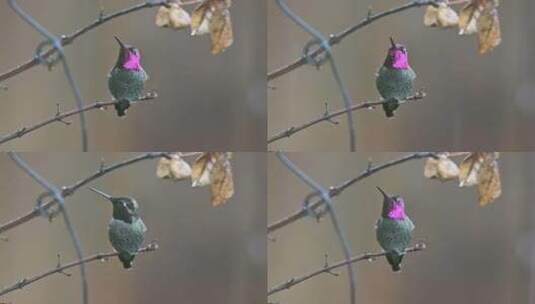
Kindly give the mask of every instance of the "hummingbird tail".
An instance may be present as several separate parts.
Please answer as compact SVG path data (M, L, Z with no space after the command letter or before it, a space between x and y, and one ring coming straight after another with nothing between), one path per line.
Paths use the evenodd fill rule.
M388 262L391 265L392 269L393 272L397 272L401 271L401 269L400 265L403 258L403 255L400 255L394 252L395 253L388 253L385 255Z
M117 112L118 117L122 117L126 115L126 111L130 106L130 102L127 100L120 100L116 102L114 106Z
M135 256L127 253L125 254L122 253L118 255L120 261L122 262L124 269L128 269L132 267L134 258Z

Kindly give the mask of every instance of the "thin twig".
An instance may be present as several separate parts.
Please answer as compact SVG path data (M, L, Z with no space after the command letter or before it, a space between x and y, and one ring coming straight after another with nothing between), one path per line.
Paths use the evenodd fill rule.
M343 99L346 111L345 114L347 115L350 147L350 151L352 152L356 151L356 133L354 124L353 113L349 110L351 105L351 98L349 92L342 79L338 70L337 64L331 51L329 40L320 32L311 26L300 17L292 11L290 9L284 0L276 0L278 5L288 18L289 18L315 38L315 40L308 44L312 46L315 42L321 46L317 50L323 50L327 57L325 59L329 61L333 77L338 86ZM309 55L309 47L305 47L305 53L304 55L306 60L314 60L314 55ZM320 61L316 61L317 65L321 64Z
M310 187L314 189L317 194L319 194L327 206L327 210L330 215L333 226L341 244L345 257L348 273L350 292L350 304L356 304L356 296L355 291L356 287L355 282L355 276L353 266L353 264L349 262L351 258L351 252L349 242L345 236L340 224L330 196L328 191L301 170L294 164L281 152L277 152L277 155L281 162L295 175Z
M144 153L128 159L106 166L102 166L94 173L80 180L69 186L63 187L61 192L64 198L72 195L80 188L97 179L118 169L146 160L164 157L169 157L169 153L165 152L154 152L150 153ZM0 234L25 223L41 215L41 211L46 211L56 203L55 199L50 201L42 204L40 208L36 208L19 217L4 224L0 225Z
M376 173L391 167L413 160L422 159L431 157L435 158L437 157L436 153L430 152L421 152L417 153L409 154L400 158L375 166L368 166L368 168L355 177L345 181L338 185L329 188L329 197L335 197L341 194L346 189L352 185ZM316 201L311 203L308 208L301 208L293 212L289 215L268 225L267 230L269 234L292 223L306 216L310 210L314 210L323 205L324 201L321 198Z
M54 116L37 123L33 125L27 127L23 127L18 130L0 138L0 145L18 138L20 138L27 134L46 126L55 122L64 122L65 118L79 114L81 112L85 112L96 109L100 109L104 107L114 105L117 101L109 101L103 102L97 101L93 103L85 106L80 109L74 109L69 111L63 112L59 112L59 109ZM134 102L144 101L153 99L157 98L157 94L149 94L140 99L133 102L132 104L137 104Z
M66 209L63 196L61 191L42 177L35 171L22 159L14 152L9 152L10 158L24 171L33 179L49 192L49 194L53 196L55 201L59 204L59 209L63 216L64 221L75 248L76 253L79 260L83 260L83 253L80 241ZM84 263L82 261L79 265L82 288L82 304L88 304L88 287Z
M403 5L375 14L369 15L358 23L347 28L340 32L329 36L328 44L331 46L338 44L349 35L382 18L413 8L432 5L435 6L439 5L437 0L415 0ZM301 56L292 62L269 73L267 76L268 81L272 80L288 73L298 68L307 64L307 56ZM309 54L310 57L316 57L321 56L325 53L325 49L319 48Z
M72 44L76 38L81 36L103 24L111 20L143 9L166 5L169 1L165 0L163 1L146 1L110 14L100 16L91 23L86 26L76 30L72 34L61 36L60 42L62 46L66 46ZM38 65L40 62L40 58L33 57L26 62L0 75L0 82L10 78ZM56 54L56 49L52 48L42 54L41 58L45 60L54 54Z
M362 261L375 260L376 258L384 256L386 253L383 251L375 253L368 253L355 256L348 260L339 261L331 265L324 265L323 267L306 274L294 277L290 279L285 282L278 284L271 288L268 292L268 296L282 291L287 290L294 286L299 284L321 274L326 273L331 273L332 270L339 268L348 264L349 263L354 263ZM425 243L420 243L412 247L406 249L405 253L412 253L422 251L426 249Z
M293 126L287 129L276 134L268 139L268 143L271 143L292 136L292 135L310 127L324 121L331 121L332 118L342 115L348 111L353 111L363 109L368 109L383 104L389 101L375 101L373 102L365 102L354 104L350 106L349 110L345 108L337 110L333 112L326 111L323 115L319 117L302 124L298 126ZM404 104L406 103L423 99L425 97L425 93L418 93L418 94L411 96L399 101L399 104Z
M49 276L58 273L62 273L66 270L70 268L75 267L82 264L86 264L93 261L98 261L119 255L117 252L110 252L108 253L101 253L97 254L75 261L68 263L63 265L59 264L54 268L37 275L27 278L22 279L8 287L6 287L0 291L0 296L2 296L9 293L23 288L26 286L36 282ZM138 254L150 252L154 251L158 249L158 245L156 243L152 243L147 246L138 250Z

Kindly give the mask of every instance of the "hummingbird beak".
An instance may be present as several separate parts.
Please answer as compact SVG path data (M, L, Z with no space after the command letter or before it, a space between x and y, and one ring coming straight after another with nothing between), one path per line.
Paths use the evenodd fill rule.
M115 40L117 41L121 48L121 49L125 49L126 48L124 43L116 36L114 36Z
M394 37L390 37L390 41L393 48L397 47L396 46L396 44L393 38Z
M379 190L379 192L385 197L383 198L388 199L389 197L385 192L385 191L378 186L375 187Z
M105 198L110 201L112 200L112 197L109 195L99 190L92 187L89 187L89 189Z

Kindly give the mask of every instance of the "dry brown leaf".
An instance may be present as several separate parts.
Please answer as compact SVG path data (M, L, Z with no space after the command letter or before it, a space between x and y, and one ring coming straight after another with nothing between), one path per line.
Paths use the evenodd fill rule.
M196 159L192 167L192 186L197 187L211 185L212 201L213 206L217 206L225 203L234 195L234 188L232 171L230 162L231 156L231 152L210 152L208 153L204 153Z
M469 187L478 184L479 180L479 171L484 160L482 153L478 152L474 152L469 154L461 163L459 167L460 171L459 176L459 187Z
M456 163L451 160L446 154L440 154L438 159L432 158L428 158L425 165L424 170L424 176L431 179L437 179L441 181L446 181L454 179L459 176L460 171Z
M482 54L489 52L501 43L501 32L498 12L497 8L499 4L498 0L473 0L461 9L459 19L459 35L465 35L478 33L478 37L479 53Z
M481 168L479 176L478 192L479 194L479 202L482 207L498 198L501 194L501 183L499 170L498 168L498 164L496 160L491 160L493 161L488 162Z
M500 24L497 10L495 8L485 13L478 19L477 25L478 31L479 53L482 54L486 53L490 51L496 47L501 43L501 35Z
M234 193L234 189L233 176L230 161L230 153L218 153L216 156L216 161L212 170L211 175L212 185L211 183L212 202L213 206L217 206L225 203L232 197Z
M155 22L157 26L162 27L170 27L176 29L183 29L189 27L191 23L191 18L189 14L185 10L180 7L178 3L169 3L169 7L162 6L158 9Z
M213 168L215 160L213 153L204 153L198 157L194 162L192 166L191 178L192 180L192 187L200 187L208 185L211 183L211 172Z
M424 176L428 178L444 181L450 180L458 177L460 187L468 187L478 185L479 201L480 205L484 206L498 198L501 194L501 183L498 165L499 152L471 152L463 159L459 166L449 158L452 157L466 154L466 152L444 152L439 154L437 158L428 158L425 164L424 171Z
M426 12L424 16L424 25L431 27L437 27L446 28L450 27L457 26L459 22L459 17L456 12L452 9L445 3L441 1L437 8L431 5L427 7Z
M210 29L212 45L211 52L212 50L212 54L216 54L220 53L233 44L233 37L232 24L229 9L224 10L215 12L210 25Z
M477 32L477 19L479 18L480 14L477 3L471 2L466 5L466 6L462 8L459 14L459 35L468 35L473 34Z
M201 35L206 34L210 32L209 27L209 22L212 17L213 13L211 11L211 2L212 1L208 0L203 2L192 12L191 17L191 35Z
M469 187L478 184L478 173L480 169L482 161L483 161L479 153L472 153L463 160L459 166L460 171L459 176L459 187Z
M158 178L175 180L176 181L181 180L187 178L191 176L192 170L189 164L178 154L172 154L170 159L164 157L159 160L156 174Z
M429 6L428 6L424 15L424 24L425 26L434 27L438 25L438 20L437 22L438 14L438 8L435 7L431 5Z
M437 177L438 161L437 159L433 158L427 158L426 162L424 166L424 176L431 179Z
M191 31L192 35L201 35L209 33L211 34L211 38L212 46L211 50L213 54L217 54L223 51L232 45L233 41L233 34L229 8L231 4L231 0L207 0L202 3L193 11L191 19Z

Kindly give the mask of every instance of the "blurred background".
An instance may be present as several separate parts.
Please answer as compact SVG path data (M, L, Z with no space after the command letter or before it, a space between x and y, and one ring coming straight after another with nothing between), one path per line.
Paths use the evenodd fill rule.
M152 102L131 107L125 119L118 119L112 107L107 111L91 111L87 113L90 151L143 151L159 149L206 150L265 151L266 121L265 89L266 59L266 12L264 2L246 1L235 1L231 9L235 41L232 47L216 57L211 54L209 35L191 38L189 30L177 31L159 28L154 24L157 8L145 9L113 20L80 37L71 45L65 48L66 57L86 103L111 99L107 84L107 74L117 60L118 47L112 35L117 35L125 42L138 47L142 54L142 64L150 76L145 89L158 91L159 97ZM74 97L59 65L50 72L41 65L1 83L8 86L8 91L0 90L0 134L6 134L55 114L57 102L63 110L74 108ZM134 0L83 1L57 0L43 1L20 1L19 5L54 34L67 34L94 21L99 15L99 2L104 3L105 13L111 13L142 2ZM43 40L38 33L12 12L5 0L0 5L0 39L4 42L0 48L0 72L6 71L33 57L36 46ZM2 150L33 150L80 151L78 118L73 117L74 124L70 127L57 123L2 146Z
M533 149L535 145L531 131L535 126L535 58L532 54L535 44L532 33L535 25L532 15L535 5L532 0L502 1L499 9L502 33L502 44L489 54L481 56L477 53L477 36L460 37L455 29L445 30L423 27L424 8L412 9L379 20L348 37L333 49L342 76L353 98L358 101L375 100L379 97L375 87L375 73L384 60L389 44L389 36L406 45L409 51L411 65L417 73L416 88L424 89L428 96L423 101L399 107L395 119L387 120L381 110L356 112L357 150L402 151L418 149L449 150L520 150ZM327 100L331 110L342 108L343 102L327 65L317 72L314 67L305 66L268 83L276 89L268 91L268 135L320 116L324 111L324 104ZM327 34L338 32L363 19L371 6L375 13L399 6L409 1L377 0L345 0L335 1L312 0L308 1L288 1L289 6L318 29ZM274 1L268 1L268 71L273 71L300 56L304 45L309 41L309 35L283 15ZM323 123L270 145L271 150L302 151L306 149L326 151L348 151L346 117L339 117L339 126Z
M157 241L160 247L157 251L137 256L132 270L126 272L116 257L104 263L98 261L87 264L90 303L149 303L155 301L165 303L260 303L266 300L266 257L265 236L266 214L266 162L264 153L234 153L232 161L236 194L227 204L217 208L211 206L209 188L194 188L186 181L176 183L156 178L155 173L157 160L147 160L116 171L90 184L113 195L130 195L139 201L142 218L148 227L145 242ZM77 259L64 222L58 217L50 224L46 218L37 218L3 234L9 241L0 241L0 286L7 286L21 279L53 268L56 264L56 254L60 253L63 264ZM66 200L68 211L81 240L85 255L112 251L107 236L107 225L111 217L111 206L85 187ZM57 185L69 185L96 171L102 157L108 164L134 156L134 154L92 153L81 154L67 153L22 153L21 156L41 174ZM0 189L4 196L0 209L0 222L4 223L26 213L35 207L35 199L43 190L13 164L5 154L0 154ZM78 268L67 270L72 276L54 275L2 297L0 303L79 303L81 297Z
M357 303L430 303L467 303L535 303L535 210L533 206L535 175L535 153L502 153L499 161L503 193L501 197L486 207L478 207L476 188L459 188L456 182L443 183L423 177L424 160L415 160L378 173L349 188L333 201L354 255L381 250L375 239L374 227L382 206L382 196L375 188L378 184L391 194L399 194L405 198L407 211L416 226L413 236L413 243L423 241L428 245L425 251L405 256L402 273L393 273L383 257L373 262L364 261L356 264ZM271 236L276 241L268 243L268 286L272 287L291 278L322 268L326 253L331 264L344 258L339 243L328 217L317 223L313 218L305 218L274 232ZM325 186L337 185L365 170L370 159L376 164L400 157L406 153L305 153L289 153L288 157L313 178ZM273 222L301 208L303 199L311 191L271 155L268 160L268 223ZM349 303L347 275L344 268L338 268L339 277L323 274L270 297L271 303Z

